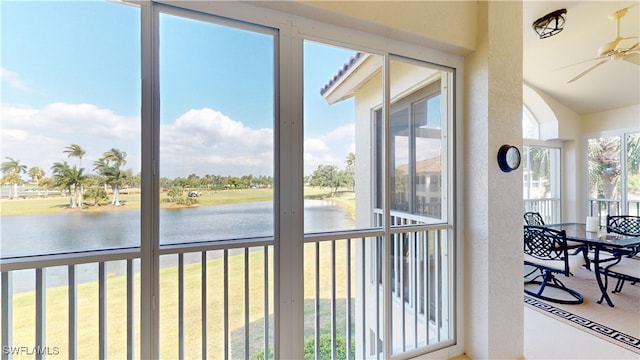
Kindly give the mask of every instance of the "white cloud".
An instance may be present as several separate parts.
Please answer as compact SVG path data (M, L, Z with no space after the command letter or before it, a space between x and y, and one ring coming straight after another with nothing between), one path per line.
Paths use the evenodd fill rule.
M305 140L304 145L305 152L322 152L327 151L330 149L329 148L323 139L319 138L312 138Z
M67 161L71 164L76 164L78 159L67 157L63 150L71 144L78 144L87 151L81 162L87 172L92 173L93 164L104 152L112 148L118 148L128 154L126 167L136 172L140 171L140 118L123 116L90 104L76 104L54 103L41 108L23 107L2 105L0 109L1 122L0 155L3 159L7 156L13 157L29 167L37 166L43 168L49 176L51 165L58 161ZM160 176L171 178L193 174L203 176L207 174L240 176L249 174L258 175L273 175L274 151L273 128L253 128L212 109L204 108L188 111L173 122L161 125L160 134ZM349 125L333 129L322 135L307 139L304 146L305 175L311 172L320 164L334 164L342 168L348 152L354 151L354 125Z
M78 144L87 151L82 160L82 167L91 172L93 161L97 160L104 152L112 148L118 148L132 155L128 160L127 166L138 172L140 167L139 162L132 161L140 151L140 122L138 118L120 116L106 109L101 109L89 104L73 104L53 103L42 108L22 107L2 105L0 109L1 123L0 147L2 159L8 156L19 160L28 167L40 166L49 176L52 163L60 161L67 161L71 164L76 164L77 159L69 159L63 149L73 143Z
M7 83L12 87L24 91L31 91L28 85L21 79L17 73L8 70L0 67L0 77L2 81Z
M210 174L239 176L248 174L259 175L273 175L273 129L254 129L232 119L218 111L206 108L196 110L190 110L177 119L174 124L169 124L161 126L161 175L166 177L185 176L192 173L200 175Z
M304 143L304 174L311 174L320 165L327 165L332 164L344 169L345 164L345 160L349 152L355 152L355 124L347 124L330 130L326 133L315 137L307 138Z

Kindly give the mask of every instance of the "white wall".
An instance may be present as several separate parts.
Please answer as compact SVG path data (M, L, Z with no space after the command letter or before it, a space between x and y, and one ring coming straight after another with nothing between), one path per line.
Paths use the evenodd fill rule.
M630 106L603 112L583 115L581 125L582 125L581 132L586 135L608 130L640 130L640 104Z

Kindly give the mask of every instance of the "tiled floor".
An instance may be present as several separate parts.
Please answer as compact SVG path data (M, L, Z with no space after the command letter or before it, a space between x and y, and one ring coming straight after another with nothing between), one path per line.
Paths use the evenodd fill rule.
M635 359L640 360L640 355L589 334L575 327L566 324L534 310L524 307L525 342L524 351L525 359Z

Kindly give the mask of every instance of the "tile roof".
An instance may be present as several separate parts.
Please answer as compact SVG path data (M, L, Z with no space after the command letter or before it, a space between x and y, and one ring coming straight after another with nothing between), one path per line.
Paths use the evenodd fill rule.
M320 90L320 95L324 95L328 90L330 88L340 80L345 73L356 63L359 58L363 56L363 53L357 52L356 54L350 57L350 58L338 71L329 81L328 83L323 86Z

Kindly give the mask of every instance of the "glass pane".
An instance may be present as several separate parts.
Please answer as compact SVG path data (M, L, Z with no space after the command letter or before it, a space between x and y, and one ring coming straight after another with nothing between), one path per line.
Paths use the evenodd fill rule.
M390 159L392 163L391 169L394 171L390 174L391 190L391 209L408 212L410 207L409 205L410 197L409 181L410 177L409 156L409 146L410 128L409 117L410 113L408 108L404 108L391 113L391 147L393 155Z
M588 139L588 168L591 209L591 213L596 216L610 214L614 215L620 213L620 201L621 149L621 139L618 135L609 137L604 137Z
M539 124L538 122L529 111L528 109L523 107L522 120L523 138L528 139L539 139Z
M443 198L441 182L441 147L442 143L440 130L441 114L440 108L441 96L437 95L430 98L418 101L413 104L413 117L415 132L415 145L416 149L415 164L416 173L415 198L414 213L434 218L441 218L441 199Z
M536 212L540 213L546 223L556 223L560 221L560 186L559 182L560 164L560 149L534 146L524 146L523 155L523 186L524 212Z
M0 150L2 154L1 233L0 253L2 257L71 252L97 249L139 246L140 242L140 59L140 9L111 2L16 2L2 2L2 97Z
M368 164L372 162L371 143L371 108L381 104L380 69L381 57L307 41L304 46L304 167L305 185L304 189L305 233L312 233L359 228L371 228L375 222L372 201L372 187L377 184L369 179L373 177ZM357 107L358 102L372 107ZM363 92L354 93L357 88Z
M627 182L626 187L627 192L628 208L627 214L630 215L640 216L640 133L627 134L627 153L626 170L627 172L626 176Z
M197 241L274 236L273 193L272 187L274 154L273 145L274 103L274 36L165 14L160 14L160 70L161 98L160 159L161 189L160 231L160 244L179 243Z
M205 260L202 253L185 253L183 260L173 254L160 257L160 314L160 350L162 357L179 358L179 340L178 325L181 318L176 301L180 292L184 291L185 357L197 357L203 345L200 340L201 323L202 270L206 260L208 299L207 313L209 334L214 334L206 345L208 354L233 358L256 358L266 342L272 350L273 344L267 337L273 333L273 325L262 327L273 315L273 298L265 299L272 290L273 278L273 249L266 255L267 248L250 248L244 240L259 237L272 238L274 234L274 202L273 187L274 161L274 136L275 40L272 33L238 28L166 14L160 14L160 93L161 97L160 138L160 198L159 225L161 245L206 241L235 240L231 249L206 252ZM184 290L179 290L176 269L184 271ZM245 333L252 335L252 340L245 344ZM189 319L190 313L198 316Z
M442 172L443 164L445 164L445 140L443 129L447 119L443 119L441 85L442 72L419 64L400 61L392 61L390 70L391 84L391 131L390 135L391 189L391 209L400 212L392 215L392 225L401 225L413 223L440 221L443 217L443 199L445 199L446 182ZM402 215L401 212L421 216L419 217Z

